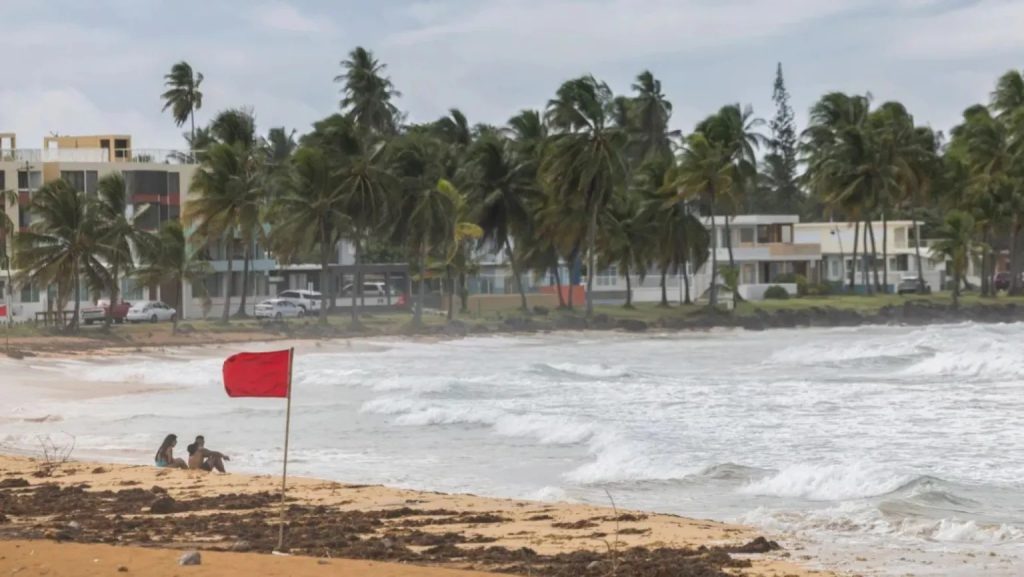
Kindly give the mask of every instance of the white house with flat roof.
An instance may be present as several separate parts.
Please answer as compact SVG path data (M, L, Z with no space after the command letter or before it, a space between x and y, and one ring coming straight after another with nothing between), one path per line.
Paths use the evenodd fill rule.
M733 217L717 216L712 231L710 218L704 218L705 225L713 233L712 246L716 253L719 269L718 282L724 284L720 274L721 268L729 266L729 239L731 243L734 262L739 271L739 295L746 300L761 300L768 287L775 285L781 286L795 296L797 287L793 279L798 275L805 277L810 283L818 282L822 247L814 242L800 242L795 239L794 228L799 222L799 215L738 215ZM711 258L695 275L695 285L702 295L711 287Z
M902 279L922 276L933 291L942 288L945 266L941 259L933 259L927 241L922 240L920 229L922 223L910 220L893 220L884 224L880 221L873 222L871 228L875 241L875 253L871 252L870 235L868 235L868 255L875 255L874 259L880 280L884 277L883 273L887 268L889 292L894 292ZM837 287L848 287L851 273L855 273L854 291L864 291L863 274L866 266L872 283L874 278L869 259L863 258L866 227L861 224L858 231L852 222L814 222L795 224L795 238L797 242L818 244L821 248L822 281ZM883 236L886 240L886 263L882 262ZM917 248L920 244L921 272L917 268ZM857 262L853 261L855 237L857 242Z

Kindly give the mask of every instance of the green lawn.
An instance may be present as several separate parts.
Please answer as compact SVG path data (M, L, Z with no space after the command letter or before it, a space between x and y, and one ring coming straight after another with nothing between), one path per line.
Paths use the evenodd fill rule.
M351 331L350 315L342 313L328 316L330 330L325 331L319 327L318 319L311 317L279 324L246 319L235 319L224 325L218 320L190 320L181 322L182 333L166 344L202 344L204 335L209 335L208 341L216 341L218 336L247 338L257 340L262 337L327 337L360 334L370 336L407 334L413 317L407 311L370 311L361 316L363 331L356 333ZM751 315L758 311L798 310L815 307L854 310L863 314L871 313L887 305L898 305L908 301L927 301L949 305L953 300L948 292L922 296L879 295L875 296L849 295L798 298L740 303L734 314ZM142 346L159 344L162 338L171 336L171 323L116 325L108 330L102 325L82 327L78 336L99 341L102 346ZM595 314L604 314L614 320L633 319L655 324L661 319L685 317L704 310L704 305L676 305L664 308L652 303L638 303L632 309L611 305L600 305L595 308ZM490 312L482 316L456 314L455 318L470 326L482 325L493 331L501 327L507 319L521 317L520 311ZM960 298L963 307L1015 303L1024 306L1024 297L981 298L977 293L969 293ZM13 327L9 333L12 338L56 336L62 334L52 327L38 327L32 324L20 324ZM586 308L582 304L573 311L550 311L548 316L535 317L539 322L564 316L582 317ZM447 324L446 316L435 312L423 314L426 326L437 327Z

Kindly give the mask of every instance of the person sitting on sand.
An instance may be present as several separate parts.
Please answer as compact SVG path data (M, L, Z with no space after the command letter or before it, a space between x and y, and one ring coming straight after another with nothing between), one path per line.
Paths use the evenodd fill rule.
M168 467L186 469L189 467L182 458L173 458L173 449L176 445L178 437L174 434L168 434L155 455L155 463L157 467Z
M224 461L230 461L229 457L219 452L209 450L205 448L205 438L201 435L196 437L195 442L187 447L189 454L188 468L193 469L199 469L207 471L217 470L222 473L226 472L224 465Z

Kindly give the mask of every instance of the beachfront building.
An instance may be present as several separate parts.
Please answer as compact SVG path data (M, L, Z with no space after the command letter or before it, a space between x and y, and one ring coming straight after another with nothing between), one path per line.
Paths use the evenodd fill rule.
M810 282L818 282L822 248L816 243L797 242L794 237L794 227L799 221L798 215L740 215L729 217L716 217L713 229L710 217L702 220L713 236L712 250L716 250L719 269L716 282L723 285L721 270L730 264L728 242L731 237L733 261L739 272L739 295L746 300L761 300L769 286L781 286L791 294L797 295L797 277L802 276ZM685 302L688 291L692 301L704 299L712 281L712 261L709 254L708 262L695 272L689 265L684 269L668 271L665 277L665 295L670 303ZM615 265L598 272L594 280L595 301L603 303L620 303L626 301L627 281ZM645 276L631 275L629 284L634 302L660 302L662 298L662 275L657 266L651 266Z
M29 206L33 195L44 183L63 178L82 194L96 194L98 179L118 171L124 176L129 198L128 214L132 215L144 206L149 206L138 218L145 229L156 231L164 221L178 218L196 167L188 161L188 155L177 151L135 148L130 135L49 136L44 138L42 148L20 148L15 133L1 133L0 138L0 190L15 190L18 195L18 205L6 208L9 217L24 231L34 220ZM16 284L12 307L16 320L32 320L53 308L56 298L56 288ZM174 303L179 287L169 286L145 288L136 285L132 279L125 279L122 288L125 299L160 299ZM7 284L12 282L5 269L0 275L0 283L3 287L3 301L7 301ZM77 298L85 305L90 304L90 297L84 290ZM9 256L14 247L3 247Z
M820 275L821 246L817 243L797 241L793 229L799 222L799 215L739 215L730 217L717 217L713 230L709 218L703 219L712 234L712 242L719 266L718 283L724 284L719 270L730 265L728 240L731 240L733 260L739 271L738 290L741 297L746 300L762 300L767 289L772 286L780 286L793 296L797 294L797 278L802 277L810 283L819 283ZM694 285L702 296L710 287L712 277L710 257L707 264L696 273Z
M881 282L887 271L888 283L885 292L895 292L901 280L922 277L932 290L939 290L943 285L945 265L941 260L932 258L928 242L921 238L921 223L909 220L893 220L884 224L880 221L873 222L871 228L875 241L875 253L871 252L871 240L868 234L868 256L864 255L865 226L846 222L828 222L800 223L795 226L795 237L798 242L819 244L821 248L821 259L822 280L838 291L850 291L850 274L854 275L852 292L865 293L864 270L868 272L869 282L874 283L872 257ZM883 263L882 249L883 237L886 241L886 258ZM858 244L856 263L853 258L855 238ZM918 247L920 248L922 270L918 270Z

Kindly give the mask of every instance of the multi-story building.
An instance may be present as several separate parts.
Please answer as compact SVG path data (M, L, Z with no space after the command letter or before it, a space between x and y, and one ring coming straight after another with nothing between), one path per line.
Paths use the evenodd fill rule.
M33 194L45 183L62 178L83 194L96 194L98 180L111 173L120 172L124 177L129 199L128 216L138 214L140 224L147 230L156 230L166 221L179 218L196 166L189 162L189 155L175 151L134 148L129 135L55 136L44 137L42 148L19 148L15 133L2 133L0 137L0 190L15 190L18 194L18 205L6 208L9 217L23 231L34 221L30 207ZM16 288L11 309L20 320L30 320L38 313L52 308L56 299L56 287L43 287L27 284ZM125 279L122 289L126 299L159 298L169 302L175 302L180 287L168 286L145 289L136 285L131 279ZM5 269L0 275L5 302L7 285L12 282ZM77 298L85 304L90 300L84 289ZM13 247L3 247L10 255Z
M868 248L867 258L864 252L866 227L846 222L824 222L800 223L795 226L796 239L800 242L820 244L821 250L822 281L832 285L835 289L849 290L852 275L854 292L864 292L864 270L868 272L869 282L874 283L872 260L880 278L889 278L887 292L894 292L901 280L921 276L934 291L944 287L945 265L942 258L933 258L927 241L921 239L921 223L909 220L895 220L884 223L875 220L870 228L874 238L874 253L871 249L871 234L867 234ZM883 237L885 241L886 259L883 263ZM921 271L918 270L918 253L921 258ZM857 257L854 263L854 251ZM854 249L855 240L858 247Z

